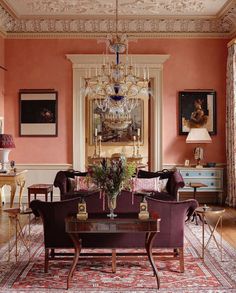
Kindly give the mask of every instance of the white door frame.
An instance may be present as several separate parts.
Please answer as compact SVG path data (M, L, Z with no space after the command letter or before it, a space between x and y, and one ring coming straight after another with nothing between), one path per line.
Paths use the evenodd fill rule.
M101 65L103 61L103 55L85 54L67 54L66 57L72 62L73 74L73 168L76 170L84 171L86 167L86 134L85 123L86 125L85 116L85 100L84 93L82 89L84 86L84 78L89 68ZM151 137L150 141L151 145L150 152L151 150L151 159L150 166L151 170L158 170L162 169L162 103L163 95L162 91L163 85L163 64L169 57L169 55L139 55L133 54L128 57L132 57L133 63L144 67L148 66L150 77L153 81L152 96L151 119L151 126L150 133ZM114 55L109 55L109 61L114 60ZM121 56L121 62L123 57Z

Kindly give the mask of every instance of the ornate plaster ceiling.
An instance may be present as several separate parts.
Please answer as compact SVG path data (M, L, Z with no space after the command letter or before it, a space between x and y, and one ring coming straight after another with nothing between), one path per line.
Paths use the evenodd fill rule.
M115 0L106 1L106 0L55 0L4 0L5 4L12 9L13 12L19 16L64 16L69 17L79 15L115 15ZM227 0L180 0L182 1L174 0L119 0L119 14L122 15L185 15L216 15L224 6L227 2Z
M190 34L197 34L217 36L229 36L235 33L236 27L236 0L119 0L119 20L118 27L119 31L136 33L137 34L172 34L176 35L185 33ZM0 0L0 30L8 34L33 33L72 33L92 35L97 33L102 34L115 29L115 0Z

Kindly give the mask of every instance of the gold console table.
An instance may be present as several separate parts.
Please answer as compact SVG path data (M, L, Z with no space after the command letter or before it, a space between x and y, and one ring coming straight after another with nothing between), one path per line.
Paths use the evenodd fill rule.
M142 161L143 157L126 157L127 162L130 163L135 163L135 164L137 168L138 169L147 167L147 164L143 164ZM110 160L115 158L112 157L88 157L88 166L91 165L100 163L103 159L107 159Z
M2 208L2 187L5 185L9 185L11 188L10 207L12 208L13 206L14 198L16 193L16 189L18 185L20 187L19 196L19 207L21 204L23 189L25 185L25 176L28 171L27 170L23 170L23 171L12 172L6 173L1 173L0 176L0 208Z

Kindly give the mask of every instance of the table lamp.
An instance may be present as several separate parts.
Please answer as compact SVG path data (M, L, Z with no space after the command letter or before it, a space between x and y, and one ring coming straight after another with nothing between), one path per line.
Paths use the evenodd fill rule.
M195 144L211 143L212 141L212 140L206 128L191 128L189 133L186 139L186 143L197 143ZM194 157L197 162L196 167L196 168L200 168L204 167L200 164L200 162L203 158L203 148L201 147L196 147L194 150Z
M7 171L6 164L7 164L9 160L8 157L11 150L11 148L15 148L15 146L12 135L8 134L0 134L0 160L1 166L0 173L6 173Z

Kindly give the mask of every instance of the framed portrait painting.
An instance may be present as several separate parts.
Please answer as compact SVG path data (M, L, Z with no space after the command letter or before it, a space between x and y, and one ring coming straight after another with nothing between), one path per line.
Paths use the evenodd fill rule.
M191 128L198 128L202 127L206 128L211 135L216 134L216 92L211 90L201 90L197 91L183 91L179 92L179 134L181 135L188 134Z
M108 145L128 145L133 143L133 137L139 134L140 136L140 143L143 144L143 138L144 116L144 102L142 99L138 99L138 103L136 107L130 112L131 123L128 124L127 127L122 128L122 127L115 129L110 125L108 120L106 120L106 112L103 112L97 105L95 99L90 99L89 102L89 142L92 146L95 142L95 134L102 137L102 143Z
M20 136L57 136L57 101L58 95L57 91L51 90L20 90L19 94L20 104L20 119L19 128Z

